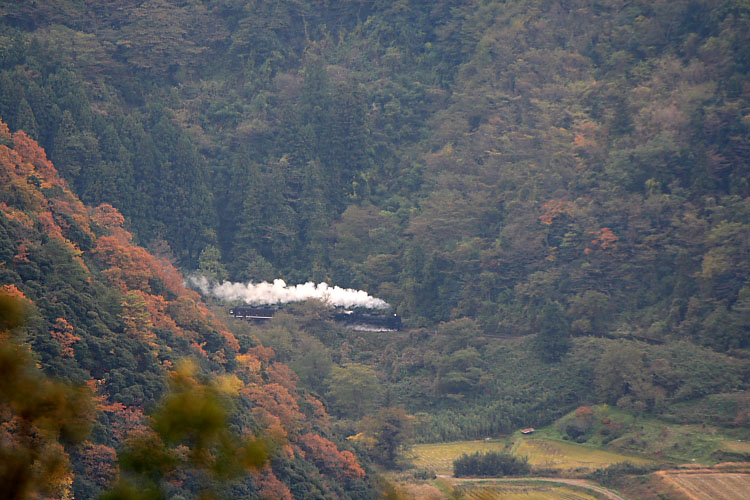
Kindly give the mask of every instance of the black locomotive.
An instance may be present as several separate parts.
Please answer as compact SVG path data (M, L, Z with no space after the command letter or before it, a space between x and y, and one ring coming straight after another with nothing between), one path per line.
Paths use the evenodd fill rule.
M402 326L402 319L397 313L384 313L366 312L359 310L346 310L334 312L333 316L334 320L356 328L361 326L364 329L377 329L400 330Z
M249 320L252 321L263 321L272 319L278 309L273 307L255 306L236 306L229 309L229 314L236 318Z
M333 312L332 317L335 321L342 323L355 329L380 330L400 330L402 326L402 319L397 313L380 313L355 309L353 310L337 310ZM236 306L229 309L229 314L236 318L251 321L261 322L269 320L281 309L276 306Z

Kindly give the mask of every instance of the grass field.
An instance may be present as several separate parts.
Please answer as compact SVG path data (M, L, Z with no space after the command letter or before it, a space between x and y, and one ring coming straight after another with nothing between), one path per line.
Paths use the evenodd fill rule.
M709 465L724 460L718 452L722 451L741 454L750 454L750 432L740 429L729 430L711 426L691 424L683 425L675 424L654 418L634 415L609 405L593 406L594 416L590 429L584 437L588 446L599 447L618 453L647 455L666 461L689 463L694 462ZM550 426L537 430L534 437L561 441L565 436L563 430L568 422L575 420L575 414L571 412ZM619 429L615 432L603 423L606 419Z
M492 451L499 452L505 450L506 446L505 442L494 440L488 441L468 441L433 444L428 444L416 445L412 447L407 456L417 468L429 470L433 471L437 474L443 474L450 475L453 471L453 461L465 454L471 454L477 452L488 452Z
M571 443L540 439L520 439L514 447L513 454L517 456L526 456L532 467L565 470L592 470L623 462L630 462L634 464L645 464L653 462L648 459L636 456L622 454L588 447Z
M733 452L740 453L750 454L750 442L746 441L740 441L726 440L722 442L722 449Z
M513 485L507 484L487 485L482 484L474 485L462 485L459 488L464 495L462 498L469 500L598 500L598 498L592 494L583 492L571 487L560 485L546 485L524 484Z
M664 475L680 488L689 494L691 498L699 500L746 500L750 494L750 474L708 472L704 473L688 472L684 473L670 473Z

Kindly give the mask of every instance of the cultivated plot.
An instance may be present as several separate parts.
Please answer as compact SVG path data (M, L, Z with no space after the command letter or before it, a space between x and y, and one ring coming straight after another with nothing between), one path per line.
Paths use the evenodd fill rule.
M517 485L505 484L500 484L496 485L463 485L459 487L464 495L463 498L467 500L596 500L599 498L592 494L580 491L570 487L557 485L541 485L521 484Z
M744 441L724 440L721 447L724 450L733 452L737 453L750 454L750 442Z
M433 471L437 474L451 475L453 472L453 461L459 458L464 454L472 454L478 452L501 452L507 447L503 441L491 440L487 441L467 441L433 444L414 445L407 455L412 461L415 467Z
M702 473L687 472L683 473L668 473L664 475L680 488L689 494L691 498L698 500L746 500L750 494L750 474L734 473L722 473L708 472Z
M575 444L541 439L522 439L513 450L514 455L527 457L530 464L535 468L585 471L606 467L616 463L629 462L637 465L651 463L651 460L641 457L617 453L588 447Z

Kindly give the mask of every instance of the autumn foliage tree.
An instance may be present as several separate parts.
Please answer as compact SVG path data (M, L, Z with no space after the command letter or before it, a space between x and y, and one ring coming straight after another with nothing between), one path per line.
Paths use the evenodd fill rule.
M409 441L413 427L413 418L403 408L395 407L383 407L374 415L363 418L360 424L362 432L353 439L363 443L375 460L389 467L394 467L400 451Z
M341 451L329 440L321 436L310 433L306 433L300 437L299 444L305 454L309 456L320 470L342 476L342 478L363 479L365 476L365 472L359 464L355 456L349 451Z

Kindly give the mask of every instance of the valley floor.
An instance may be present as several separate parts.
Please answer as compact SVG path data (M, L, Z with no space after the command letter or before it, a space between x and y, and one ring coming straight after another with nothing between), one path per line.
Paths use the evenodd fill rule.
M427 483L419 483L402 475L398 480L419 499L463 498L469 500L534 500L591 500L651 500L668 498L674 500L744 500L750 490L750 462L701 465L692 462L680 465L674 462L665 462L663 458L622 452L607 447L578 444L540 436L522 437L516 435L503 439L414 445L405 455L421 473L434 473L436 479ZM537 476L510 478L453 478L452 462L464 454L489 451L498 452L510 451L513 455L526 457ZM604 486L587 477L592 472L626 462L645 469L640 472L635 469L629 473L620 473ZM743 448L744 441L728 441L722 444L722 449ZM553 474L546 478L545 473Z

